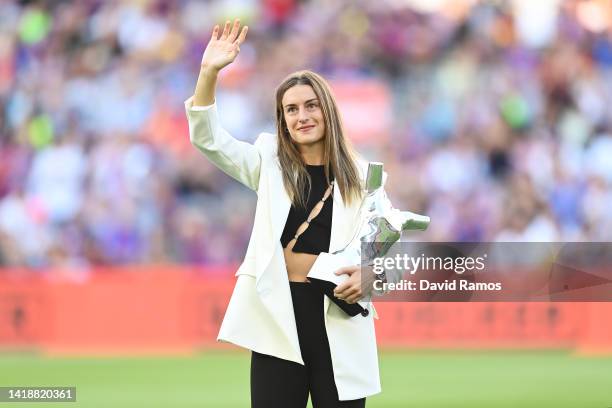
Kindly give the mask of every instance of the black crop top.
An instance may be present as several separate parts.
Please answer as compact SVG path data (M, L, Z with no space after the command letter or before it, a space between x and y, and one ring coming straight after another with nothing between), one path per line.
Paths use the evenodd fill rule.
M292 249L293 252L306 253L317 255L321 252L327 252L329 249L331 229L333 202L333 197L331 196L326 199L322 208L318 215L311 221L308 227L297 239ZM315 205L322 199L325 192L329 185L327 184L323 165L306 165L306 168L311 178L311 191L308 197L306 209L292 205L287 218L283 232L281 236L281 244L285 249L294 236L299 226L305 221ZM333 175L329 176L333 181Z

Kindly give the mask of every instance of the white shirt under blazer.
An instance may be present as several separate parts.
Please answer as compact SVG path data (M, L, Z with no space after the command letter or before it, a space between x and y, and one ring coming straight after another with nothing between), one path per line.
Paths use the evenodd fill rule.
M216 340L231 343L260 353L303 364L298 338L288 278L280 239L291 205L289 197L284 187L277 152L276 135L262 132L253 144L237 140L221 127L215 104L203 107L193 107L193 96L185 101L191 143L219 168L257 193L258 197L253 228L244 260L236 272L237 281ZM340 400L354 400L381 392L374 322L377 316L373 306L367 299L359 302L371 312L367 316L359 315L350 317L324 295L325 325L328 337L335 381ZM345 247L356 231L359 200L350 205L344 205L339 189L336 185L333 191L333 210L329 253ZM365 180L368 162L360 159L358 163L361 179Z

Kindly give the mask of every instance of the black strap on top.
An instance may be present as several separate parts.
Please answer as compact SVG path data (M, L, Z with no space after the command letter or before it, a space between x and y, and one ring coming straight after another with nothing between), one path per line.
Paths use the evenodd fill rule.
M287 245L293 241L295 241L308 229L312 220L319 215L322 209L325 202L333 193L333 183L330 183L323 196L312 209L310 213L305 220L298 227L294 236ZM294 247L296 243L294 242Z

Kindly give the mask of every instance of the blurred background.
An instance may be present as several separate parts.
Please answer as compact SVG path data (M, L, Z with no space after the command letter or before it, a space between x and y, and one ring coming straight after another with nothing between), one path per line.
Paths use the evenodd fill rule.
M141 384L129 406L244 406L248 400L248 355L219 352L169 363L161 357L135 363L130 359L144 350L155 355L211 348L231 290L236 263L242 261L252 226L256 195L215 168L190 145L183 102L193 93L201 56L215 24L238 16L250 29L237 61L223 72L216 98L223 124L236 138L252 142L261 131L274 132L274 89L287 74L298 69L313 69L331 81L349 138L365 159L384 162L389 178L386 189L395 207L429 215L433 221L428 231L408 238L433 241L611 241L612 229L612 3L608 0L402 0L350 1L297 0L171 1L156 0L0 1L0 347L6 348L0 385L48 383L45 371L63 373L61 385L81 384L91 398L82 406L121 406L130 393L126 384ZM611 310L606 305L524 304L385 304L380 306L379 343L400 353L382 355L383 394L372 406L470 406L607 406L611 404L612 363L609 357L575 361L574 354L610 353L612 334L605 329ZM48 360L31 354L53 355L110 353L130 357L126 360ZM167 383L192 399L145 398ZM455 347L515 350L499 354L453 354L445 349ZM465 380L441 395L436 381L453 382L463 372ZM218 394L235 386L240 391L227 401ZM137 380L158 371L168 374L150 382ZM419 352L424 346L445 348L444 354ZM505 381L493 367L506 367L511 380ZM542 389L523 387L548 378ZM476 381L494 382L477 391ZM97 373L85 384L81 373ZM536 367L533 380L523 381L532 368ZM536 346L538 353L515 351ZM202 370L220 370L206 378ZM119 371L128 377L112 382Z

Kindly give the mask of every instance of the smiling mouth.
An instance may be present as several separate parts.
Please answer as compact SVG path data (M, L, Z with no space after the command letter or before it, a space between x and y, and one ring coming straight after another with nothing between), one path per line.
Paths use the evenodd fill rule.
M314 129L314 125L310 125L312 126L307 126L299 128L297 129L300 131L308 131L312 129L313 127Z

